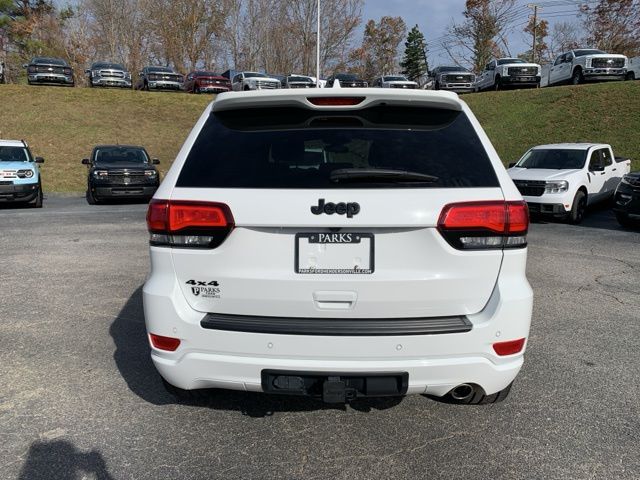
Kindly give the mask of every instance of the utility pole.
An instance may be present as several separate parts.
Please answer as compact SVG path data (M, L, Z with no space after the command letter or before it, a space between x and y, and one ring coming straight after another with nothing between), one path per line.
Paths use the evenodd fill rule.
M539 6L536 4L527 4L527 7L533 9L534 13L533 14L533 32L532 55L532 63L535 63L536 51L537 21L537 17Z
M317 34L316 69L316 88L320 88L320 49L321 33L320 35L321 27L320 6L321 0L317 0Z

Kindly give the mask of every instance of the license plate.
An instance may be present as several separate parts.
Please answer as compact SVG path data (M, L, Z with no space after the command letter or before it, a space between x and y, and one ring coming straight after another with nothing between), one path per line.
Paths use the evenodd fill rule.
M531 77L520 77L518 80L522 82L529 82L533 81L533 78Z
M374 235L369 233L342 233L325 232L321 233L297 233L295 241L295 272L301 274L371 274L374 270Z

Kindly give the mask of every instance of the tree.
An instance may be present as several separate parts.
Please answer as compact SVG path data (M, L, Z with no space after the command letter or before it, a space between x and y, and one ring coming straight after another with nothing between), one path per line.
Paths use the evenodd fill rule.
M535 50L529 50L526 55L534 63L543 59L548 59L548 46L546 43L546 39L548 36L548 27L549 25L547 20L538 20L534 25L534 17L532 16L529 21L524 30L524 32L530 34L535 40Z
M550 60L554 59L559 55L567 51L574 49L579 48L580 44L577 28L574 23L564 22L554 23L549 39L549 47L548 45Z
M427 45L423 33L418 29L418 25L415 25L408 34L405 44L405 50L403 58L400 64L403 74L407 76L410 80L416 81L428 72L428 65L426 53L427 49Z
M505 53L509 54L509 47L506 38L506 33L515 16L513 11L515 4L515 0L466 0L464 15L465 21L460 24L451 24L448 38L452 38L451 42L443 42L442 46L456 64L471 63L476 72L480 72L492 57L501 56Z
M369 20L365 27L363 41L361 47L350 52L349 58L352 70L364 79L371 80L377 75L393 73L396 69L398 64L398 49L401 42L406 33L406 25L402 17L395 17L383 16L377 24L374 20Z
M599 0L594 7L584 4L581 8L584 26L587 33L587 42L593 46L608 52L634 56L640 53L640 0Z

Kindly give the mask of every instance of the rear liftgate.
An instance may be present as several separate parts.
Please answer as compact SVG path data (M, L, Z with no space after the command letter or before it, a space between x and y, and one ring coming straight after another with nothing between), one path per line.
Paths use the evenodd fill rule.
M306 396L320 399L327 403L345 403L357 398L368 397L401 396L406 394L408 387L408 373L381 373L349 374L314 372L315 373L271 370L262 370L262 388L265 393L288 395Z

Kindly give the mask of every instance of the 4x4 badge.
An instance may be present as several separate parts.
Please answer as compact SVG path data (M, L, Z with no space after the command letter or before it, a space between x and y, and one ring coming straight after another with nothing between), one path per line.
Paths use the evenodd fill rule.
M311 212L315 215L319 215L323 213L330 215L334 214L345 215L349 218L351 218L360 212L360 205L356 202L352 202L348 203L342 202L336 204L330 202L325 204L325 199L322 198L318 200L318 206L311 206Z

